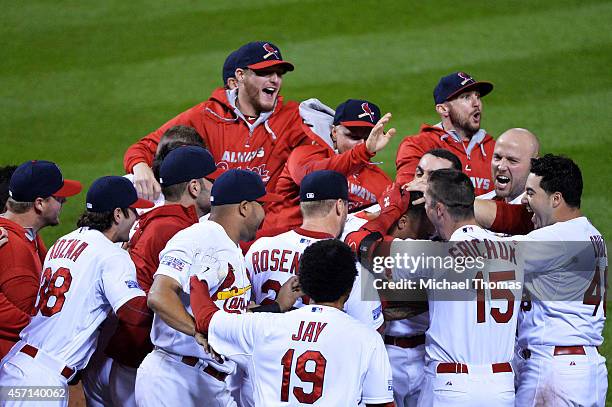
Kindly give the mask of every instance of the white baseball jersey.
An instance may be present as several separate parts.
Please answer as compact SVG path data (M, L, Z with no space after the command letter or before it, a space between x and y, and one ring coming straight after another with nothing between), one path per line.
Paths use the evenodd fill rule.
M477 196L476 199L492 200L496 198L496 192L493 188L493 190L481 195ZM524 195L524 193L520 194L520 195L509 202L511 204L521 204L522 199Z
M517 317L521 297L523 273L522 259L515 242L509 241L501 241L498 236L478 226L471 225L459 228L451 235L450 242L461 242L454 245L444 253L437 253L437 255L454 257L477 256L477 252L471 250L470 245L476 245L487 265L477 269L467 269L461 273L455 272L446 272L442 275L439 270L419 270L412 278L426 275L441 284L445 282L461 284L449 289L444 286L433 289L427 286L421 287L427 289L429 308L429 327L426 333L426 356L429 360L482 365L512 361L515 339ZM482 286L481 281L488 282L502 281L507 283L509 288L494 290ZM402 253L403 248L394 242L391 254ZM486 244L497 249L488 252ZM513 253L513 256L504 255L507 259L502 258L502 253ZM401 274L402 270L394 270L394 275Z
M529 303L523 304L519 329L519 343L523 348L529 345L588 346L600 346L603 340L602 334L605 318L605 302L608 260L605 241L597 229L583 216L568 221L560 222L535 230L525 236L514 236L518 240L528 240L530 250L525 252L525 282L533 300Z
M360 402L376 404L393 401L391 369L382 339L375 331L339 310L328 306L307 305L299 309L282 314L257 313L240 316L219 312L213 314L208 333L210 345L219 352L231 358L238 358L249 365L249 372L253 372L254 399L256 405L267 406L307 405L330 407L356 405Z
M333 238L331 235L325 233L309 231L300 228L272 237L263 237L257 240L250 248L246 255L246 265L253 287L254 296L256 304L264 304L274 301L282 285L290 278L298 273L298 266L301 255L308 246L318 241ZM362 301L361 277L359 274L356 279L344 309L347 313L360 321L377 329L383 324L384 320L380 301ZM298 299L293 306L298 309L310 300L306 297ZM361 274L361 266L357 263L358 273Z
M201 220L201 222L180 231L170 240L160 254L160 264L155 276L164 275L175 279L182 287L181 299L188 312L192 315L189 298L190 286L190 277L205 271L210 275L216 272L227 270L227 276L216 284L210 286L211 296L219 309L229 313L245 313L251 293L251 286L247 276L243 256L240 248L229 237L221 225L212 221ZM151 333L151 340L154 345L170 353L185 356L194 356L204 360L222 372L231 373L236 366L230 362L220 364L215 361L198 345L193 337L184 334L170 327L156 314Z
M124 304L132 298L146 295L138 286L135 267L127 252L119 248L99 231L87 228L80 228L60 238L49 250L44 263L37 303L38 311L29 324L21 333L21 339L31 345L64 362L69 366L79 370L85 367L96 347L99 332L98 327L104 321L111 310L115 312Z

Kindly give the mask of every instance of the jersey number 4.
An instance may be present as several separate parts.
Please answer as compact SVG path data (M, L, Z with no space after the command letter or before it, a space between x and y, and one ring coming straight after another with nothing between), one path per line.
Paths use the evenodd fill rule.
M72 281L72 277L68 268L60 267L54 274L49 266L44 271L42 276L40 289L39 289L37 309L43 315L49 317L61 311L65 301L65 294L69 289ZM49 305L51 298L54 298L53 305Z
M599 266L596 266L594 276L591 282L584 295L583 304L595 306L592 316L596 316L598 310L603 299L604 304L603 309L604 316L606 316L606 299L607 277L608 269L606 266L603 273L604 284L603 285L603 291L602 288L602 281L601 270Z
M293 394L300 403L307 404L313 404L322 396L325 370L327 361L323 355L318 351L309 350L301 354L296 360L295 373L302 382L312 383L312 390L307 394L302 387L293 387ZM289 349L284 355L281 360L281 364L283 367L283 371L281 389L281 401L285 402L289 402L289 391L293 360L295 349ZM307 371L307 365L309 361L310 363Z

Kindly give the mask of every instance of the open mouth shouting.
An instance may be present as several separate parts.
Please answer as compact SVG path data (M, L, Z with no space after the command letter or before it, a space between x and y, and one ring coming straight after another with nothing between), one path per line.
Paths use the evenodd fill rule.
M509 187L510 182L511 178L505 175L497 175L495 179L495 188L499 190L504 190Z

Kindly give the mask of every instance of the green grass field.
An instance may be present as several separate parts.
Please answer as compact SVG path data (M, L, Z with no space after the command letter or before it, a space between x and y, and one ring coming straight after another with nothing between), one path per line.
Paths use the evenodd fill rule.
M483 127L495 137L509 127L526 127L540 136L544 151L569 155L581 166L585 182L583 211L608 239L612 239L610 176L612 129L610 118L612 98L612 33L608 27L612 17L612 1L438 1L434 2L394 1L252 1L212 2L189 0L109 1L3 1L0 29L3 45L0 49L0 126L2 130L0 165L17 164L29 159L48 159L58 162L67 178L79 179L87 186L98 176L122 173L122 156L129 145L175 115L208 97L213 88L220 85L221 65L228 52L251 40L269 40L281 47L285 58L295 63L296 70L284 77L283 95L298 101L315 96L332 107L348 98L367 98L394 115L393 124L399 135L380 155L389 174L394 174L395 149L404 136L415 133L422 122L436 123L431 93L440 76L459 69L496 84L495 91L484 99ZM84 193L66 203L60 227L45 229L43 235L48 244L73 228L84 203ZM612 356L612 331L608 325L602 353Z

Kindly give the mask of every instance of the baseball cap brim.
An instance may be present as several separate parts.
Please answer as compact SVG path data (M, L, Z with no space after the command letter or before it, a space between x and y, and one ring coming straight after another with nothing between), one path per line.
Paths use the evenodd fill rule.
M79 181L71 180L64 179L64 184L59 190L52 194L53 196L62 197L68 197L73 196L79 194L82 190L82 185Z
M488 94L492 91L494 86L491 82L479 81L480 82L475 82L467 85L461 88L449 95L446 99L447 101L452 99L460 94L469 90L475 89L479 91L481 98Z
M203 178L205 178L211 181L213 181L217 179L221 174L225 172L225 170L218 168L216 170L211 173L204 176Z
M259 70L271 67L271 66L282 65L284 66L286 72L289 71L293 71L294 69L294 65L289 62L281 60L271 60L267 61L264 61L253 64L246 66L250 69L255 70Z
M367 127L372 128L376 125L368 121L341 121L340 124L346 127Z
M142 199L143 198L138 198L133 204L129 205L130 208L141 209L146 208L150 208L154 207L154 203L148 200Z
M271 193L266 193L266 194L256 199L255 200L255 201L262 202L278 202L282 201L286 199L285 196L279 194Z

